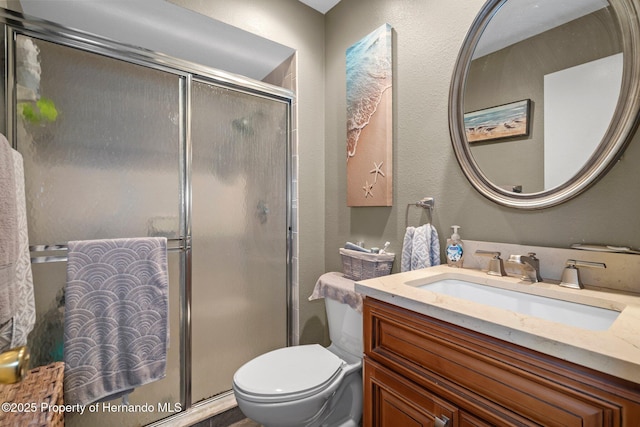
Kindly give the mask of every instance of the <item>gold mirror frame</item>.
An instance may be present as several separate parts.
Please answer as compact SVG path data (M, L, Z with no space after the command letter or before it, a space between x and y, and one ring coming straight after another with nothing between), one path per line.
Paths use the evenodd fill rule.
M459 53L453 74L449 97L449 125L453 148L457 159L463 172L472 185L484 196L500 205L521 209L543 209L560 204L577 196L586 190L604 176L615 164L632 138L638 126L640 107L640 22L636 5L634 0L609 0L621 34L623 58L623 72L620 96L611 122L601 142L586 164L568 181L561 185L541 192L521 194L506 191L493 183L483 174L472 156L466 137L464 122L464 94L467 76L474 51L484 30L492 18L507 0L488 0L482 8L470 28Z

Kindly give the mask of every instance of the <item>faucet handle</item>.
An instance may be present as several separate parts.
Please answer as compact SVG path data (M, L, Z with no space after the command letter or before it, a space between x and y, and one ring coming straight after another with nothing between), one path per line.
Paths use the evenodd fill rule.
M506 276L507 274L505 270L503 261L500 257L501 253L497 251L476 250L475 254L485 256L490 256L494 257L489 261L489 264L487 274L497 276Z
M584 287L581 281L578 267L597 268L606 268L606 264L604 263L568 259L566 262L566 266L562 273L560 286L576 289L583 289Z

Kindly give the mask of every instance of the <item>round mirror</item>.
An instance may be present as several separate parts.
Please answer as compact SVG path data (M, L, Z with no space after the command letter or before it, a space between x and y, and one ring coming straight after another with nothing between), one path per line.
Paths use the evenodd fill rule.
M634 0L488 0L470 28L457 60L450 91L449 121L453 147L460 166L472 185L484 196L502 205L525 209L539 209L556 205L580 194L605 174L620 156L637 128L640 103L640 65L639 61L640 25Z

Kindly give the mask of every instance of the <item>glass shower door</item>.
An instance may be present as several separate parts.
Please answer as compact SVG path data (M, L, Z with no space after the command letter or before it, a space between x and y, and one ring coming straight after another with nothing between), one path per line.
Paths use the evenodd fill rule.
M54 245L76 240L154 236L179 237L181 218L181 161L180 92L185 80L175 75L18 34L16 55L17 81L17 148L24 158L29 235L30 245ZM179 251L168 254L170 344L167 357L167 376L162 380L137 388L130 396L131 405L151 405L153 411L113 412L100 408L94 413L68 413L65 421L67 426L111 426L144 425L170 415L180 401L180 320L179 316L181 257ZM66 281L66 264L63 251L55 262L46 259L33 265L36 325L29 338L33 367L63 359L64 288ZM48 101L37 104L36 99Z
M192 184L192 380L193 403L232 389L232 375L244 363L262 353L287 344L287 182L288 103L213 85L203 81L194 81L191 94Z

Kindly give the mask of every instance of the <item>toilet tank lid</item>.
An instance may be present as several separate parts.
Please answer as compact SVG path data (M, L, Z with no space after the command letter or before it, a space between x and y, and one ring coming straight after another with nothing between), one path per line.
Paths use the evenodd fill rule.
M337 356L320 345L314 344L277 349L262 355L248 362L237 370L234 376L234 384L244 392L257 396L283 396L295 394L301 394L295 398L306 397L307 392L315 392L332 379L340 369L344 362Z

